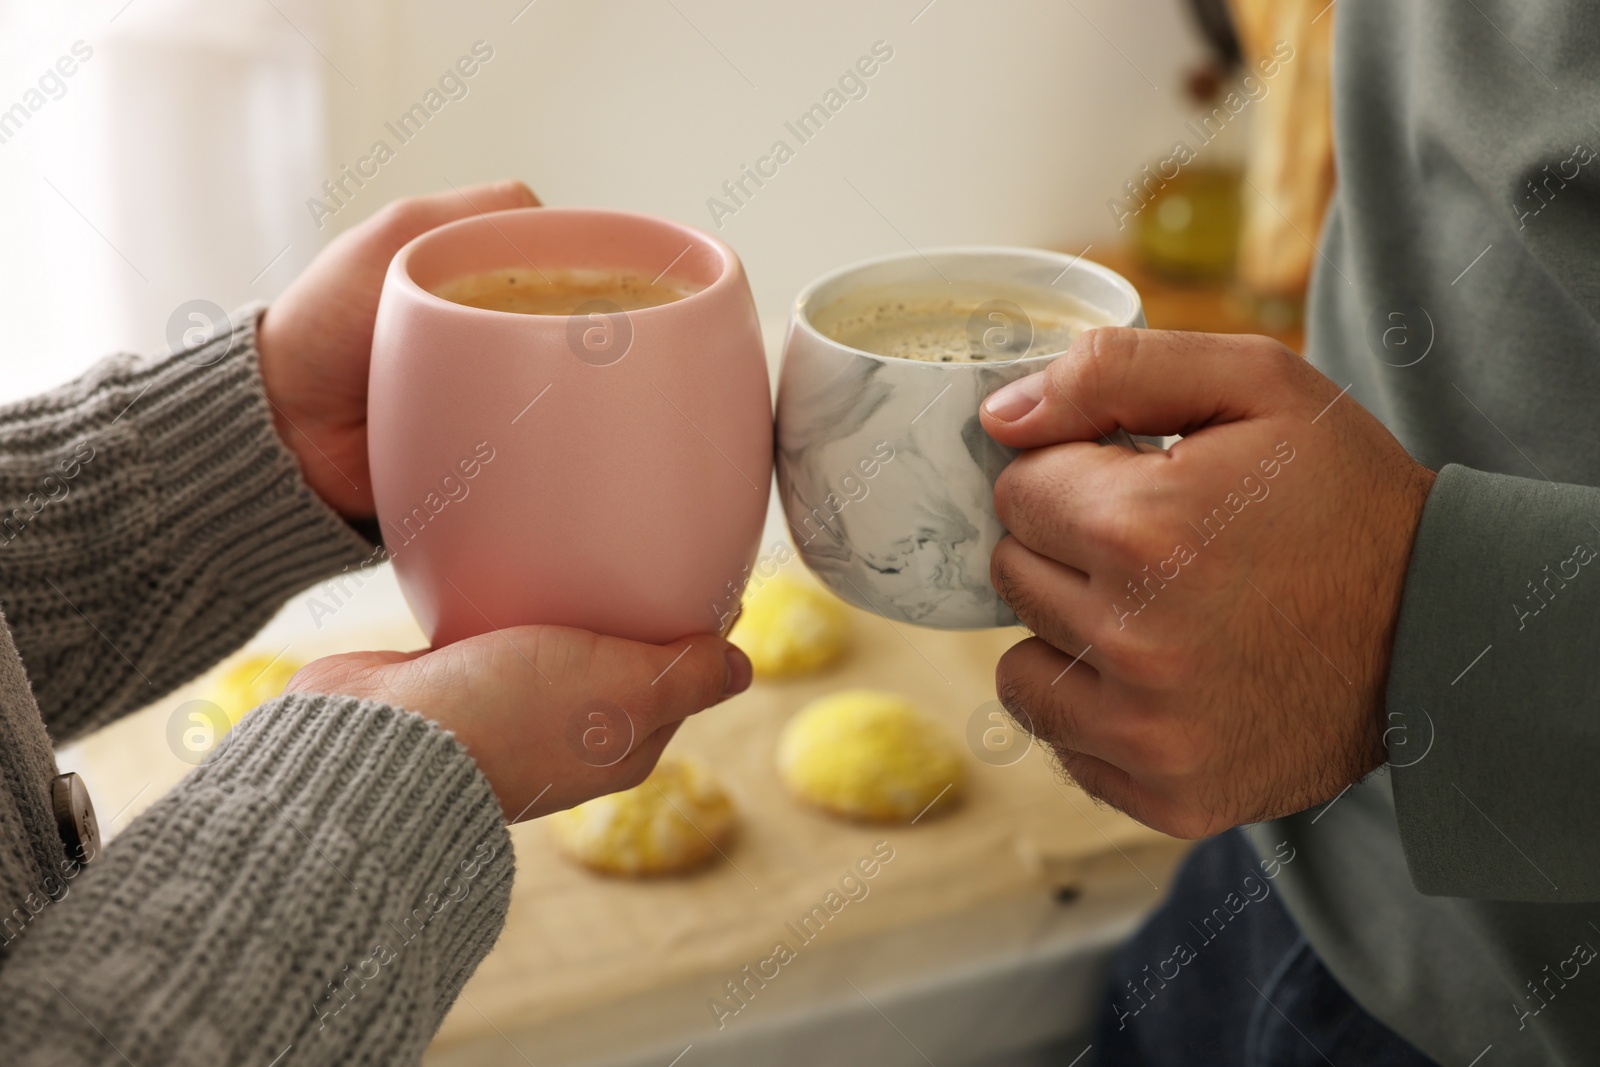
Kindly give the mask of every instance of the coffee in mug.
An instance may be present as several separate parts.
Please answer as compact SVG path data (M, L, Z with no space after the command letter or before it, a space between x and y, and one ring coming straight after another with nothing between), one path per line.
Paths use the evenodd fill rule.
M876 355L928 362L997 362L1064 352L1081 333L1095 326L1113 324L1110 316L1068 293L1004 285L934 282L872 287L853 292L816 311L811 319L818 332L845 346Z
M494 270L451 279L433 288L434 295L458 304L488 310L534 315L571 316L596 303L606 306L606 312L632 311L676 302L697 290L683 282L620 271L540 270L529 267Z

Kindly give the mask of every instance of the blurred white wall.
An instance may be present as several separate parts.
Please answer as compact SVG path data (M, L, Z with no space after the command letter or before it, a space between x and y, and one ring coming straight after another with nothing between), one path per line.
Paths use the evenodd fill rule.
M26 396L78 374L110 350L154 351L163 347L170 313L188 299L207 298L229 308L274 295L314 255L318 244L292 192L317 179L326 162L324 70L304 39L266 0L77 0L48 4L0 0L0 119L12 112L11 128L0 122L0 197L6 221L0 261L0 402ZM85 55L69 77L50 76L62 59Z
M79 39L95 53L0 151L0 191L8 218L0 272L0 402L68 378L109 348L158 349L173 308L199 296L229 307L278 292L329 236L397 196L509 175L527 179L548 203L615 206L662 214L718 232L743 255L764 316L777 320L804 281L844 261L900 248L966 242L1073 245L1107 237L1112 227L1105 203L1145 160L1165 153L1182 126L1180 75L1200 50L1177 0L817 0L783 5L714 0L349 0L71 0L48 5L0 0L0 111L14 103ZM894 55L808 144L785 129L881 39ZM385 129L481 39L494 55L406 145ZM318 227L306 205L343 164L353 167L381 138L395 156ZM717 229L706 202L783 139L795 155Z
M906 246L964 242L1064 244L1105 234L1110 224L1105 202L1151 153L1165 154L1181 124L1178 75L1199 52L1177 0L923 0L816 0L778 5L716 0L536 0L459 0L448 5L402 2L391 34L367 34L361 20L343 20L337 50L362 91L331 85L330 154L337 164L362 153L396 111L416 98L475 40L485 40L496 56L423 135L402 149L353 208L359 214L387 196L502 175L522 176L550 203L628 207L714 228L706 201L782 138L796 154L717 231L743 255L763 313L780 313L807 279L842 262ZM784 126L822 97L880 39L895 53L814 139L803 145Z

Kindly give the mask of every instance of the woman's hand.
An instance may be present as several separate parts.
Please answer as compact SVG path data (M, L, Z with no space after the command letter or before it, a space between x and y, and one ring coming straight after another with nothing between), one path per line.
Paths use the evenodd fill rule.
M331 656L308 664L291 679L286 691L327 693L373 699L415 711L453 733L475 759L499 799L508 823L538 817L642 782L683 719L746 689L752 680L751 664L742 651L718 637L705 634L658 647L561 627L528 626L487 633L437 649L411 653L363 652Z
M365 440L368 372L375 317L385 273L394 254L411 239L432 228L480 213L540 205L536 195L521 181L504 181L429 196L395 200L371 217L335 238L264 314L257 334L261 373L278 432L296 457L305 480L322 499L347 519L365 519L375 514Z

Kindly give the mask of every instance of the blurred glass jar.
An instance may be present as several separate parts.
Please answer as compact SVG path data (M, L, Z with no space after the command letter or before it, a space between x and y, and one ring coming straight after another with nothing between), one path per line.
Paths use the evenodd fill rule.
M1185 166L1174 178L1166 182L1134 218L1134 242L1141 263L1152 271L1179 281L1213 281L1232 277L1238 251L1242 214L1240 190L1242 169L1230 163L1212 164L1197 162Z

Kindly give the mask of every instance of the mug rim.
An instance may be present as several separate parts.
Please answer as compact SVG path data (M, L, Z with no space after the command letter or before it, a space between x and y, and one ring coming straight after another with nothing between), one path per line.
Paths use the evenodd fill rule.
M802 330L812 339L840 351L888 364L904 364L960 370L1005 367L1047 362L1061 356L1066 350L1027 355L1009 360L975 361L921 361L881 355L848 345L824 334L811 322L809 305L819 290L853 273L888 264L938 256L979 254L1051 259L1064 262L1065 268L1071 270L1085 269L1127 296L1133 309L1126 321L1106 325L1126 328L1138 320L1143 304L1137 289L1118 272L1100 263L1085 258L1083 253L1076 255L1028 246L989 245L952 245L907 252L895 252L860 260L832 270L812 280L796 296L791 309L791 328Z
M668 303L617 312L630 318L660 312L721 293L737 284L740 262L732 247L713 235L666 217L618 209L568 206L548 207L543 205L484 212L442 224L417 235L399 249L391 260L388 275L411 299L419 299L426 305L503 320L547 320L563 323L575 317L571 315L537 315L483 308L457 303L437 295L419 284L411 274L411 259L433 241L443 240L452 232L483 224L497 217L517 215L525 216L620 219L631 223L665 227L677 231L692 243L699 242L717 255L721 267L711 283Z

